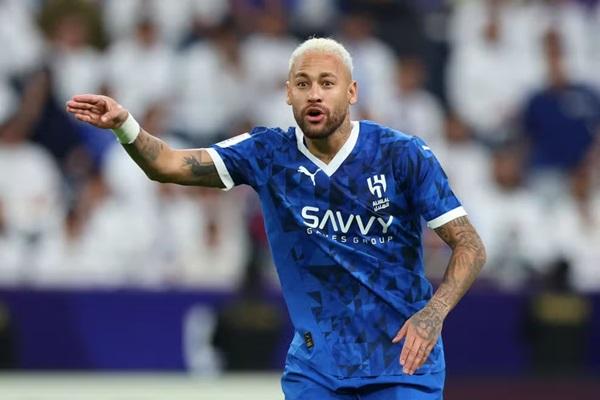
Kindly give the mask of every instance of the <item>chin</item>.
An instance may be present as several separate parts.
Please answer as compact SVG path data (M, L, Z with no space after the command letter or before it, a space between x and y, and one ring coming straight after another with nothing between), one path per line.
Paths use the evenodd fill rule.
M312 139L321 139L326 138L332 134L336 130L327 129L331 127L324 126L320 127L314 127L308 126L301 127L302 131L307 138Z

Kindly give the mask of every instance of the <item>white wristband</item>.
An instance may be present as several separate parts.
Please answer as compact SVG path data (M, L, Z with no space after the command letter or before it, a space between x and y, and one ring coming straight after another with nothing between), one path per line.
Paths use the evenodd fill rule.
M129 144L133 143L136 139L140 132L140 126L138 122L134 118L131 114L128 114L128 117L123 124L119 127L112 130L118 140L122 144Z

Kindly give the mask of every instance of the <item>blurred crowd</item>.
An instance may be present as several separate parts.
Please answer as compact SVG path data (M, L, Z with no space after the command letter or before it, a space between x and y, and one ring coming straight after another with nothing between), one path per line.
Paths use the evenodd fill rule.
M128 157L111 134L76 121L64 112L64 102L77 93L103 93L118 99L146 129L176 147L202 147L260 125L286 127L296 125L284 98L288 59L295 46L310 35L326 35L340 40L353 55L360 102L352 111L354 119L371 119L425 139L436 153L487 246L489 259L482 279L504 290L518 290L535 284L568 286L578 291L600 290L600 195L599 191L600 75L600 1L588 0L338 0L0 0L0 285L6 287L120 287L236 289L244 285L249 265L270 263L257 198L244 188L224 194L219 191L163 185L148 180ZM432 232L425 233L427 272L435 279L442 275L450 252Z

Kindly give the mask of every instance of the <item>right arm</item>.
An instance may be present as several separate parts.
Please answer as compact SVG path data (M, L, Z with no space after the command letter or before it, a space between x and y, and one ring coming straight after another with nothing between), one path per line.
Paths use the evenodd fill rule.
M163 141L151 135L142 129L134 142L130 144L123 144L124 148L131 157L141 168L150 179L164 183L175 183L183 185L191 185L221 188L225 187L220 178L212 159L206 150L202 149L175 150Z
M139 133L132 143L122 145L127 152L146 174L149 178L158 182L221 188L225 187L210 156L205 149L195 149L175 150L163 141L140 129ZM93 95L74 96L66 105L67 111L73 114L75 118L103 129L118 129L125 121L130 114L114 100L107 96Z

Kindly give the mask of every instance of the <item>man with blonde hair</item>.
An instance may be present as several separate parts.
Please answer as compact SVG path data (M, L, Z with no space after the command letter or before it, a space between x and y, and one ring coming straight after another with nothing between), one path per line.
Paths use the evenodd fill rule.
M352 78L352 59L344 47L333 39L313 38L302 43L291 55L287 85L287 99L298 125L285 130L260 127L205 149L176 150L141 129L133 117L113 99L96 95L75 96L66 107L78 119L102 128L112 129L125 149L152 180L229 189L236 185L247 184L253 187L260 197L271 247L295 333L288 353L282 384L286 399L364 399L442 399L445 365L440 334L445 317L470 287L485 262L485 250L465 211L451 189L441 167L427 145L420 139L368 121L350 121L349 107L358 101L358 86ZM421 216L453 250L444 279L434 293L424 274L421 238Z

